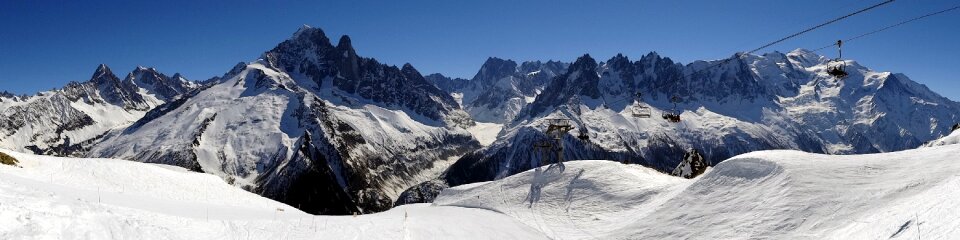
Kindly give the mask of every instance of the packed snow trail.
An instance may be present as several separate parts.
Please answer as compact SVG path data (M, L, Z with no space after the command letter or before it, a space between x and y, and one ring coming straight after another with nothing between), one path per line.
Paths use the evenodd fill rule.
M547 239L541 233L506 216L485 210L454 207L436 207L425 204L406 205L382 213L358 216L316 216L307 214L288 206L229 185L216 176L187 171L183 168L111 159L86 159L37 156L1 150L19 160L19 167L0 164L0 239L318 239Z
M566 163L566 168L543 167L491 182L470 184L445 190L435 201L435 205L469 207L487 209L509 215L555 239L888 239L917 239L918 232L925 239L951 239L960 232L960 186L960 145L946 145L891 153L860 155L827 155L781 150L755 152L741 155L721 163L700 177L690 180L680 179L637 166L607 161L575 161Z

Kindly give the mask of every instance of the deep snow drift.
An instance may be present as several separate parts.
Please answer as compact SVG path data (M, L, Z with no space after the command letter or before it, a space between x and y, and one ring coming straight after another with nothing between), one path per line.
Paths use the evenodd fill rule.
M82 159L36 156L4 150L0 150L18 159L22 168L0 164L0 239L547 239L541 233L506 216L485 210L454 207L436 207L423 204L402 206L383 213L358 216L317 216L306 214L294 208L229 185L213 175L190 172L184 168L111 159Z
M564 167L542 167L496 181L464 185L444 190L433 204L440 206L456 206L487 209L509 215L555 239L877 239L882 238L915 239L919 233L923 239L948 239L960 233L960 202L956 201L960 194L960 144L881 154L834 156L782 150L753 152L735 157L719 164L704 175L692 180L676 178L638 166L606 161L569 161Z

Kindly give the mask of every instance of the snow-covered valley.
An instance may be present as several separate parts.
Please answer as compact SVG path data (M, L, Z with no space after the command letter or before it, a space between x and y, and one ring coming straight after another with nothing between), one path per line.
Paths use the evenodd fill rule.
M19 167L0 165L0 238L7 239L452 239L885 239L949 239L960 231L960 203L954 200L960 196L960 144L947 144L898 152L861 155L827 155L784 150L750 152L726 160L695 179L680 179L642 166L609 161L587 160L537 168L495 181L470 184L445 189L433 204L403 205L382 213L354 216L316 216L229 185L214 175L190 172L183 168L111 159L80 159L39 156L1 150L19 160Z

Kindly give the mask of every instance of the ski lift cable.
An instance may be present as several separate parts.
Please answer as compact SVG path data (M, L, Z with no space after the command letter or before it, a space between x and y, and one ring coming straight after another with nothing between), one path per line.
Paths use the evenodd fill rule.
M857 11L834 19L804 30L787 36L767 44L747 52L745 54L751 54L758 51L800 35L814 30L850 17L873 9L893 2L896 0L888 0L883 2L882 2L863 9Z
M726 59L716 62L698 70L682 75L679 79L684 79L702 72L727 63L734 60L739 60L743 55L751 54L774 45L817 29L840 21L861 13L868 11L881 6L894 2L896 0L887 0L856 11L817 25L803 30L803 31L798 32L776 40L754 49L746 52L739 52L735 54L735 57ZM628 99L621 99L616 101L610 102L610 104L619 103ZM666 84L652 88L655 90L663 88ZM835 44L826 47L834 46Z
M953 7L935 12L930 13L910 19L891 25L884 27L868 32L864 33L848 39L842 41L847 42L861 38L871 35L912 22L925 18L955 10L960 9L960 5L958 5ZM837 43L832 44L815 49L813 52L816 52L830 47L837 46Z
M771 42L749 51L745 52L739 52L735 54L735 57L726 59L716 62L701 69L683 75L678 79L684 79L696 74L700 73L713 68L727 63L733 60L738 59L745 55L752 54L758 51L769 47L798 36L828 25L876 8L893 2L896 0L886 0L886 1L878 3L862 9L842 16L806 29ZM612 104L628 100L626 99L622 99L608 103ZM652 90L657 90L668 85L660 85ZM830 46L837 45L834 44Z

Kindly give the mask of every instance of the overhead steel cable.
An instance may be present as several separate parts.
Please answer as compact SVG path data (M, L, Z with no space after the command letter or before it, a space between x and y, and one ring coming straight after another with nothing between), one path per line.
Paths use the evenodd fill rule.
M739 52L735 54L735 57L724 59L709 65L701 69L685 74L681 75L680 79L684 79L691 76L710 69L727 63L733 60L742 58L740 57L747 54L752 54L758 51L798 36L828 25L876 8L893 2L896 0L886 0L886 1L875 4L859 10L836 18L801 31L787 36L754 49L747 52ZM611 104L621 102L628 99L622 99L617 101L606 103ZM652 89L653 90L658 90L667 85L661 85Z
M825 26L839 21L847 18L870 10L893 2L896 0L887 0L887 1L879 3L863 9L834 19L804 30L790 35L777 40L757 48L750 51L746 52L746 54L751 54L758 51L771 46L789 39Z
M893 2L896 0L886 0L886 1L875 4L859 10L836 18L801 31L787 36L754 49L747 52L743 52L735 54L735 57L716 62L704 68L683 75L681 79L685 78L729 62L736 59L740 59L742 55L752 54L758 51L790 39L817 29L837 22L853 16L876 8Z
M953 7L935 12L930 13L907 20L891 25L884 27L868 32L859 35L842 41L847 42L868 36L874 34L909 23L915 21L932 16L944 13L955 10L960 9L960 5ZM818 48L812 51L816 52L830 47L837 46L837 42L823 47Z

